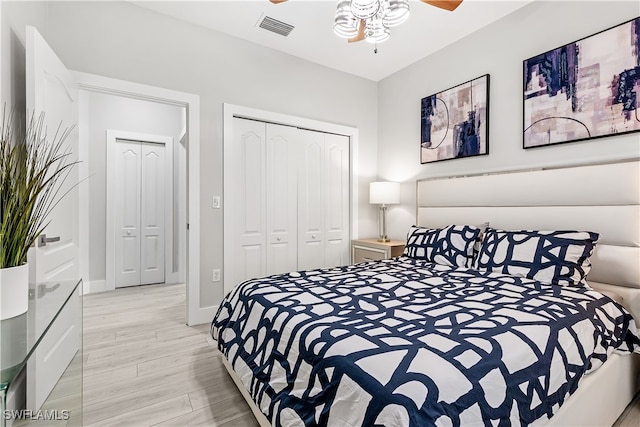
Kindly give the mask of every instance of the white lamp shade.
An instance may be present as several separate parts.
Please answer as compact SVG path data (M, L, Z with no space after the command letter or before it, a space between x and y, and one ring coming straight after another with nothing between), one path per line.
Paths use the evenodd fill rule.
M396 182L372 182L370 185L370 204L396 204L400 203L400 183Z

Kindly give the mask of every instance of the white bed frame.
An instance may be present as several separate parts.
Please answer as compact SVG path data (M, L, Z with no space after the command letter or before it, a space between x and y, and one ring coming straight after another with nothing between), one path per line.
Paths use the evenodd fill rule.
M640 324L640 158L616 163L504 172L479 175L418 180L416 186L417 224L429 227L441 227L451 224L479 224L489 221L492 228L517 230L522 229L553 230L565 229L594 231L600 233L601 237L592 260L592 270L588 277L590 285L597 289L612 291L623 297L623 304ZM583 378L578 389L544 426L611 426L640 389L640 354L627 355L613 354L603 366ZM248 403L261 426L270 427L270 423L257 407L227 360L223 358L224 365Z
M587 278L591 286L600 290L612 291L623 297L622 303L634 316L636 323L640 322L640 163L638 159L615 163L495 173L482 175L420 180L416 185L417 224L429 227L441 227L451 224L480 224L488 221L492 228L515 230L522 229L545 230L586 230L600 233L600 239L592 259L592 269ZM583 378L578 389L545 425L550 426L609 426L613 424L640 388L640 355L616 355L601 367Z

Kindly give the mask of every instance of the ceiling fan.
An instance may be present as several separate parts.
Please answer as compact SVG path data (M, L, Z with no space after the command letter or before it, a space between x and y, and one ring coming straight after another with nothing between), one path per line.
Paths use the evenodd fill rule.
M349 43L365 40L372 43L377 43L387 40L390 36L389 28L403 23L409 17L409 0L339 0L334 23L334 31L338 36L347 38ZM449 11L454 11L464 0L419 0L425 3ZM288 0L269 0L274 4L279 4Z

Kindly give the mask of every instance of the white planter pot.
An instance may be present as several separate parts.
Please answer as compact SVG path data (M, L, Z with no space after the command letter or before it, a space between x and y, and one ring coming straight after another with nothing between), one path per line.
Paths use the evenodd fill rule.
M0 319L3 320L18 316L26 312L28 308L29 268L27 263L21 266L0 269Z

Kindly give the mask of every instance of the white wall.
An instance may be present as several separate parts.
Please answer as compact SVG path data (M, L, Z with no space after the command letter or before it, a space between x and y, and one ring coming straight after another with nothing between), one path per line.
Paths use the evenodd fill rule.
M89 190L89 278L90 282L106 280L106 189L107 153L106 130L115 130L172 137L179 146L179 135L184 126L183 119L184 108L180 107L100 93L86 92L87 118ZM172 227L168 223L167 233L172 233ZM166 150L175 150L173 145ZM167 259L168 263L173 259Z
M529 5L440 51L406 68L379 82L378 97L378 171L380 179L402 181L402 205L389 207L387 222L390 236L396 238L404 238L409 226L415 222L415 181L420 178L544 166L574 164L640 156L640 133L526 150L522 149L522 80L523 60L618 24L640 15L640 2L592 1L573 2L553 1L537 1ZM490 152L488 156L452 160L421 165L419 156L420 126L420 100L424 97L487 73L490 74L490 111L489 132Z
M127 3L113 2L49 2L47 15L49 30L45 35L52 47L70 69L192 93L201 96L201 288L200 300L202 306L216 305L223 296L222 284L210 282L212 268L222 268L222 210L211 210L211 197L222 193L222 106L225 102L324 121L359 127L360 142L357 161L360 175L355 177L359 185L360 201L359 231L361 235L372 235L376 229L375 211L368 203L368 183L375 178L377 162L377 88L374 82L327 68L271 49L185 23Z
M18 99L17 90L24 78L19 69L24 58L23 37L25 21L36 26L71 69L198 94L201 98L201 211L202 233L201 256L201 302L203 306L214 305L222 298L222 287L209 281L212 268L222 268L222 211L210 209L211 196L222 193L222 106L224 102L358 127L360 131L359 170L359 236L375 235L377 228L376 210L368 204L368 183L376 178L403 181L402 205L389 208L389 232L392 237L403 238L408 226L415 221L415 180L423 177L452 175L534 166L576 163L639 156L639 135L635 134L524 151L522 147L522 60L622 22L640 14L638 2L590 1L578 2L538 1L377 83L314 64L289 55L179 21L126 3L112 2L90 2L8 3L2 0L2 100ZM423 97L486 73L491 73L490 114L490 154L486 156L419 165L420 101Z

